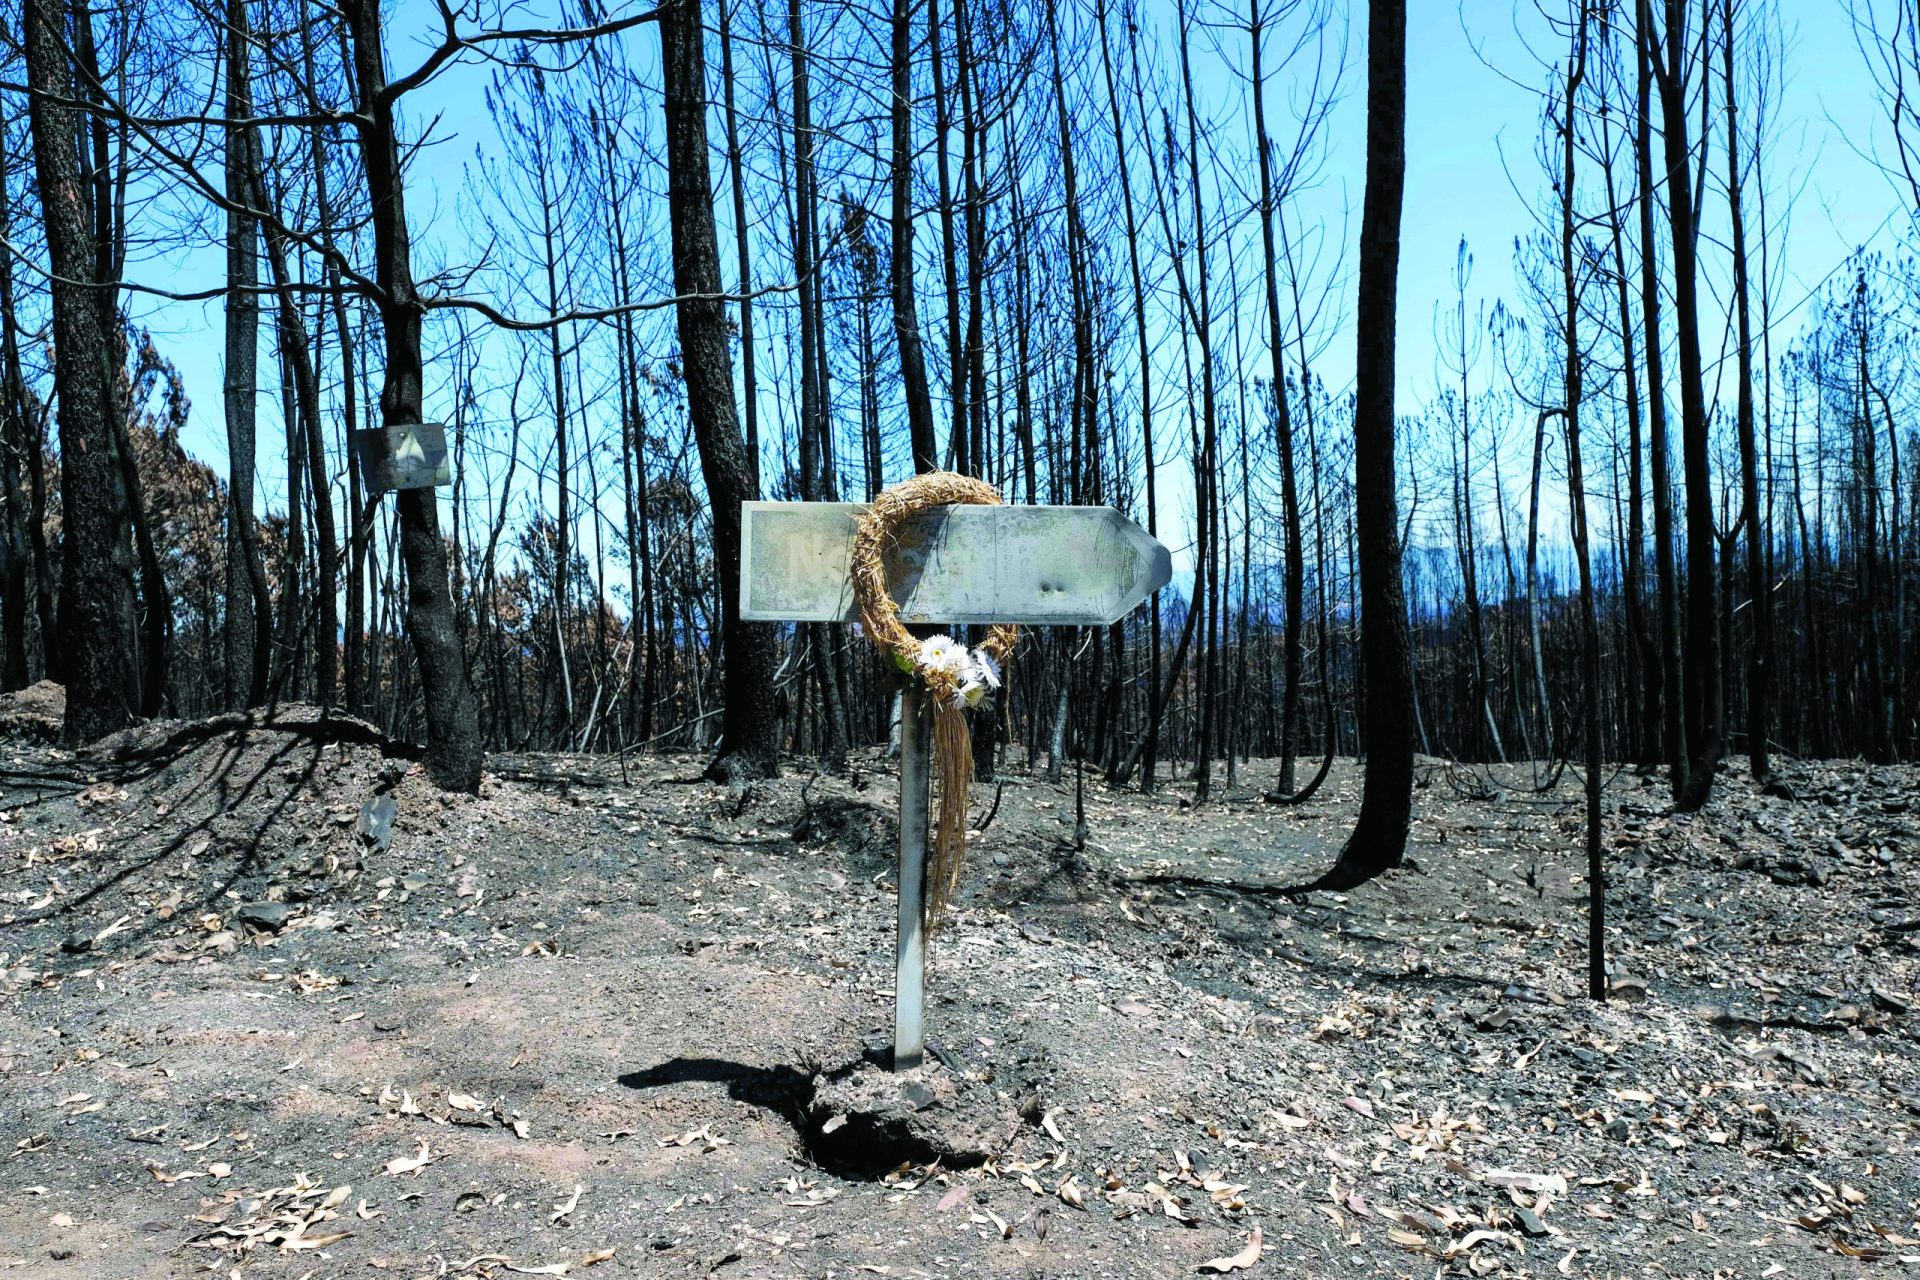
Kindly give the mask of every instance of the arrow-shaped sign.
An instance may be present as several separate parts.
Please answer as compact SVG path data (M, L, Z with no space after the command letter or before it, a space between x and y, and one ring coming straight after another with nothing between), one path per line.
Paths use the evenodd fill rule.
M957 505L928 512L905 524L887 558L887 575L903 622L942 624L1100 625L1116 621L1171 580L1170 551L1125 516L1108 507ZM841 621L855 618L850 577L850 553L856 522L866 509L860 504L753 502L743 504L742 617L757 621Z
M905 523L886 555L886 573L906 623L958 624L1102 625L1122 618L1172 577L1169 550L1117 511L1106 507L959 505L933 509ZM850 577L851 545L864 507L858 504L751 502L742 504L741 616L752 621L841 621L855 618ZM924 982L926 937L923 907L928 842L931 728L925 688L910 680L900 694L901 849L895 991L894 1070L920 1068L924 1049Z

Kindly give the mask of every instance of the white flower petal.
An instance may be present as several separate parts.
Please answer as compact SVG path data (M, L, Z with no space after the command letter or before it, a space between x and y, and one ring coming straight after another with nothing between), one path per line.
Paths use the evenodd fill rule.
M957 675L961 673L968 664L966 648L951 637L945 635L929 637L921 641L918 654L918 664L930 669Z

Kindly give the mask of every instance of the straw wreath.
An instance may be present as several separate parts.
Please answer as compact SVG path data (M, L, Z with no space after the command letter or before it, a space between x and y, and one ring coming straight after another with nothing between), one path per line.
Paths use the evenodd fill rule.
M904 524L918 514L939 507L962 504L995 505L1002 501L997 489L982 481L952 472L925 473L882 491L859 520L851 552L851 575L859 620L871 641L907 675L925 684L933 704L935 774L940 784L940 802L927 878L927 921L939 925L962 872L966 846L968 795L972 779L972 751L964 708L981 704L1000 683L1000 668L1018 640L1018 627L1002 625L991 628L983 644L971 651L950 636L914 637L903 624L886 580L885 557Z

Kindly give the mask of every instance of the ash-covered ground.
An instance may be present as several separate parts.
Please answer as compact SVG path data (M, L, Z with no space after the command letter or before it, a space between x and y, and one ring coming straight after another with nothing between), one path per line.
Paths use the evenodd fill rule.
M294 707L269 724L152 725L79 757L16 736L0 757L0 1273L25 1277L945 1276L1166 1277L1220 1271L1253 1276L1821 1276L1920 1270L1920 772L1845 762L1789 765L1769 795L1730 765L1704 813L1671 817L1660 780L1622 769L1607 778L1614 999L1584 999L1586 895L1577 776L1539 794L1527 765L1477 771L1424 761L1409 867L1349 894L1273 895L1328 865L1354 815L1359 770L1344 761L1309 805L1264 804L1272 761L1242 763L1243 788L1197 808L1184 781L1147 798L1084 779L1084 847L1076 847L1076 791L1016 765L974 793L978 834L960 907L932 947L928 1027L939 1056L887 1116L862 1101L904 1086L878 1067L891 1028L897 776L871 753L837 775L791 759L781 779L733 792L700 781L697 757L498 757L479 798L445 797L362 727Z

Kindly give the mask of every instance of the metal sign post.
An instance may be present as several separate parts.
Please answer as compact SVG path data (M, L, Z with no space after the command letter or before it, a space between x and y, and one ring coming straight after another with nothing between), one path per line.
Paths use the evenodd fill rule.
M903 621L914 624L1106 625L1124 616L1171 580L1170 551L1122 514L1106 507L963 505L935 509L907 522L887 557L887 578ZM748 621L852 621L851 544L863 506L857 504L744 502L741 613ZM901 694L900 849L893 1069L902 1072L922 1066L925 1041L925 904L931 777L931 722L925 689L911 682Z
M912 1070L922 1065L924 1049L925 897L928 857L931 757L931 735L925 690L911 683L901 694L900 774L900 848L895 990L896 994L893 1070Z

